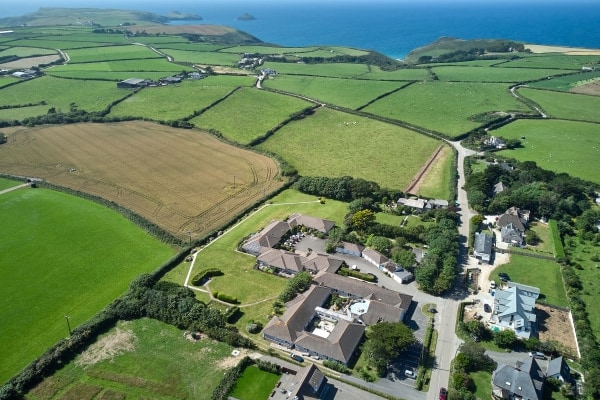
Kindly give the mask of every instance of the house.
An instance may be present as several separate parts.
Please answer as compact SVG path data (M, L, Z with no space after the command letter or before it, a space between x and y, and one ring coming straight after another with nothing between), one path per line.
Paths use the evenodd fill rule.
M509 329L513 330L518 338L527 339L537 331L537 320L535 310L535 302L538 297L540 292L538 288L513 282L508 282L507 288L496 289L494 299L494 305L490 321L501 329Z
M439 199L429 199L431 200L427 200L425 207L426 210L431 210L436 209L447 208L449 204L447 200Z
M265 68L260 70L263 75L276 75L278 74L276 70L269 68Z
M413 274L393 262L389 261L383 265L383 272L390 276L396 281L400 283L407 283L413 280Z
M198 72L192 72L187 75L189 79L196 79L194 80L203 79L205 77L204 75Z
M312 363L307 366L302 368L297 371L292 371L286 368L286 373L281 375L280 380L277 385L277 389L269 396L269 400L291 400L295 399L314 400L329 398L328 393L332 388L324 374Z
M326 234L335 226L335 222L302 214L292 214L288 219L288 223L290 226L290 228L299 227L303 226L309 229L317 231Z
M281 273L289 275L294 275L304 270L302 257L297 254L283 250L275 249L269 249L257 256L257 261L259 268L263 267L276 269L278 273Z
M491 259L493 244L493 239L489 234L477 232L475 235L474 246L474 256L484 262L490 263Z
M128 78L128 79L118 82L117 83L117 88L128 88L128 89L141 87L146 86L148 85L148 81L146 79L136 78Z
M371 248L365 248L362 253L362 257L371 264L383 271L384 270L384 266L389 260L389 259L377 251Z
M365 248L365 247L359 244L356 244L347 242L343 242L334 250L338 253L350 255L360 257L362 257L362 253Z
M506 142L501 138L493 136L490 136L490 137L484 140L483 143L485 146L494 148L499 149L505 149L506 147Z
M505 211L505 213L500 216L497 222L497 226L501 231L501 240L505 243L509 243L515 245L520 245L523 243L525 230L530 218L530 210L522 210L515 207L511 207Z
M562 356L560 356L549 361L547 368L546 375L547 378L551 378L558 379L561 383L571 382L572 380L570 372L570 368Z
M494 196L498 195L499 194L507 189L507 186L501 181L494 185L493 190Z
M492 375L492 399L498 399L531 400L542 400L543 388L545 378L543 372L535 358L531 357L524 362L517 362L515 367L504 365L499 365Z
M242 250L253 255L257 256L263 252L278 245L284 236L290 229L289 225L285 222L275 220L270 223L258 233L250 237L242 246Z
M12 73L12 76L21 79L30 79L35 77L39 75L38 71L31 69L24 69L26 70L19 71Z
M426 200L417 198L418 199L408 198L399 198L397 202L398 205L404 206L412 209L419 212L423 212L427 203L427 201Z

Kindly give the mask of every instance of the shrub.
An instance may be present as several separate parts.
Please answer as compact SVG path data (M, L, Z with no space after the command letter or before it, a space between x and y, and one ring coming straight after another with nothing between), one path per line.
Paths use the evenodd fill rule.
M217 298L222 301L233 304L238 304L239 302L237 298L237 297L227 295L227 294L222 293L218 293Z
M224 275L223 272L218 269L214 268L211 268L201 271L193 277L191 282L194 286L198 286L203 284L204 280L210 279L211 277Z
M341 373L347 374L351 372L351 370L346 366L345 365L335 361L326 360L322 362L325 367L326 367Z

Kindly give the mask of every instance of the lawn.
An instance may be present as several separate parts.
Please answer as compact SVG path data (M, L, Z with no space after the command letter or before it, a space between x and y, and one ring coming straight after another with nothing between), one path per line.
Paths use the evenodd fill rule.
M503 150L498 153L504 156L514 158L520 161L533 160L542 168L560 173L563 172L573 176L600 184L600 176L597 169L598 156L600 149L600 138L598 124L581 122L554 120L519 120L504 126L495 132L496 135L508 139L519 139L523 147L512 150Z
M125 96L128 92L117 88L115 82L70 80L51 77L39 77L13 86L2 88L0 99L0 106L7 105L22 105L44 101L51 107L55 107L57 111L69 112L71 103L75 103L79 108L88 111L99 111L105 108L112 102Z
M441 142L397 126L370 119L347 114L321 107L311 116L288 124L263 143L259 147L279 155L293 166L304 176L322 176L337 177L347 175L377 182L381 187L403 190L431 156Z
M215 290L238 297L243 315L235 325L244 330L248 321L252 319L266 323L271 312L274 299L279 295L286 283L285 279L253 269L256 262L256 257L236 251L239 244L247 237L253 233L258 232L273 220L284 220L292 213L301 213L331 220L340 226L347 211L347 203L330 200L326 200L325 204L321 204L314 196L307 195L291 189L283 192L269 201L269 205L249 215L199 252L191 275L192 277L204 268L219 268L225 275L212 278L209 285L211 290ZM182 263L169 273L164 279L183 284L189 269L190 263Z
M424 175L418 190L418 195L430 198L443 199L448 199L450 196L450 184L453 182L452 177L456 168L453 168L454 152L452 148L448 146L444 146L438 158L430 167Z
M0 178L0 191L11 187L17 186L25 182L19 181L4 178Z
M498 266L489 277L497 282L500 281L498 273L502 272L507 273L511 281L539 288L541 297L537 300L549 304L563 307L567 307L568 303L562 281L562 277L559 266L556 262L548 260L512 254L510 254L510 263Z
M210 400L213 392L223 375L225 368L237 361L230 356L232 349L229 345L209 339L193 342L184 337L184 332L172 326L152 319L143 318L136 320L119 323L79 356L42 382L24 397L29 400L74 399L139 399L146 398L170 400L187 398L191 399ZM113 356L105 358L94 364L90 361L91 356L101 356L101 344L107 350L112 349L117 353Z
M242 144L247 144L281 123L293 114L313 105L305 100L297 98L251 88L244 88L234 93L224 101L206 111L190 121L202 129L214 129L220 132L227 138Z
M600 123L600 96L594 96L535 89L521 88L518 93L525 97L532 100L541 106L542 109L551 117L563 119L584 121Z
M468 375L473 381L475 389L474 394L476 399L489 399L491 395L492 391L492 387L491 383L492 375L490 372L484 371L478 371L476 372L472 372Z
M264 81L263 86L279 90L301 94L324 103L355 109L363 105L379 96L397 89L407 84L403 82L375 81L350 79L328 78L305 76L282 75L275 78Z
M233 91L237 84L249 84L253 81L239 77L208 77L202 80L186 80L180 84L145 88L112 108L110 114L112 116L134 116L157 120L175 120L190 116L196 111L205 108Z
M469 119L480 114L502 111L506 112L511 111L527 112L529 109L510 95L506 84L494 83L437 82L419 82L379 100L367 107L363 111L410 123L454 137L471 130L482 124Z
M152 272L173 254L173 250L149 236L145 232L117 213L101 205L72 196L45 189L23 189L1 195L0 217L4 232L12 232L0 241L0 272L4 278L0 281L0 342L4 343L0 350L1 367L0 382L3 382L39 355L48 347L68 334L65 317L69 315L72 328L81 324L126 290L130 281L143 272Z
M264 371L254 366L249 366L244 371L242 375L238 380L231 394L232 397L241 400L261 400L268 399L280 377L279 375Z

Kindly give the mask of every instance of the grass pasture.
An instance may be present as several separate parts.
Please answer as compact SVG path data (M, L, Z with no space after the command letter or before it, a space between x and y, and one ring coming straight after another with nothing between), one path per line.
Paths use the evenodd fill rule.
M499 82L514 83L540 79L546 77L569 72L565 70L547 69L521 68L480 67L474 66L472 67L459 65L457 66L447 66L433 67L432 71L436 74L440 81L486 82Z
M596 307L600 293L600 263L591 259L595 256L600 256L600 249L590 241L584 241L576 237L572 237L569 241L567 252L572 261L580 265L573 270L577 273L583 286L583 290L581 290L581 296L585 303L589 321L595 335L600 335L600 307Z
M358 77L369 72L368 66L364 64L334 63L326 64L288 63L264 62L264 68L270 68L275 70L280 74L306 75L313 76L335 77L344 78L351 78Z
M51 107L55 107L59 111L68 112L71 103L75 103L79 108L90 112L103 110L110 103L124 96L128 93L116 88L116 84L112 82L69 80L46 76L22 82L19 84L4 88L0 97L0 106L13 105L22 105L44 101Z
M529 109L510 95L506 84L496 83L468 83L446 82L419 82L375 102L363 110L370 113L404 121L454 137L466 132L481 125L468 119L472 116L495 111L513 111L527 112Z
M0 178L0 191L3 190L22 184L24 182L19 181L11 180L13 179Z
M47 105L40 105L36 106L23 107L4 109L0 109L0 121L19 121L25 118L38 116L47 114L47 110L51 107Z
M177 62L192 63L204 65L236 66L241 57L235 54L216 52L187 51L161 47L159 50L172 57Z
M264 371L254 366L249 366L244 371L242 375L238 380L231 394L232 397L242 400L259 400L268 399L271 393L278 381L280 377L279 375Z
M510 254L510 263L501 265L492 272L490 278L499 283L498 273L503 272L507 273L512 281L518 283L535 287L540 288L540 297L545 297L543 302L558 306L567 307L568 303L562 281L562 277L559 265L554 261L512 254Z
M163 58L161 56L147 47L136 45L123 45L119 46L106 46L69 50L68 54L70 58L70 63L105 62L115 60L148 59L155 58Z
M360 76L361 79L380 80L410 81L419 81L430 80L430 76L428 70L424 68L410 68L400 69L393 71L383 71L379 66L370 66L369 72Z
M43 48L21 47L16 46L0 51L0 57L8 56L13 55L20 57L27 57L43 55L47 55L56 54L56 50L47 49Z
M518 93L525 97L532 100L541 106L542 109L550 116L555 118L593 122L600 123L600 96L594 96L570 93L524 88L520 88Z
M130 281L143 272L151 272L172 255L173 251L115 212L95 203L54 191L42 189L21 189L0 195L0 217L4 232L9 232L0 242L0 271L4 277L0 282L1 297L0 304L0 341L4 344L0 349L0 381L4 382L55 342L68 334L65 315L70 317L71 328L81 324L126 290Z
M591 80L598 80L600 77L600 71L595 71L593 72L581 73L558 77L548 80L544 80L537 82L531 83L527 85L532 88L542 89L546 89L564 91L568 91L576 87L583 82Z
M327 104L333 104L344 107L355 109L363 105L381 95L399 88L406 83L400 82L376 81L302 76L282 75L262 82L264 87L300 94Z
M454 153L452 148L448 146L443 146L442 150L435 161L431 165L422 178L418 186L418 192L419 196L424 196L429 198L446 199L450 198L450 185L453 172L452 165L454 158Z
M568 55L553 53L546 53L542 54L528 55L525 57L509 61L502 64L502 67L507 67L512 68L516 67L521 68L553 68L567 70L581 70L582 66L591 66L600 62L600 56L592 55Z
M165 76L171 74L178 73L183 70L192 71L192 68L176 64L170 63L165 59L160 59L148 59L126 60L88 63L70 64L58 66L48 70L48 74L52 74L58 71L62 72L67 71L90 72L104 71L109 72L127 72L135 76L139 76L139 73L146 72L162 72L161 76Z
M556 120L518 120L497 130L495 134L507 139L520 139L523 147L512 150L503 150L498 153L522 161L530 160L536 162L540 167L557 172L564 172L576 177L600 184L600 176L596 168L600 147L599 124ZM525 135L525 139L520 138Z
M107 124L81 124L23 129L9 136L9 143L0 146L0 172L41 177L53 183L90 193L118 203L145 217L175 235L186 238L189 232L195 237L201 236L222 225L239 212L281 186L283 182L279 180L277 163L267 157L223 143L210 135L196 130L182 130L145 122Z
M224 101L189 121L203 129L214 129L220 132L229 139L242 144L247 144L259 137L285 120L293 114L313 104L298 98L250 88L244 88L237 91Z
M221 52L230 53L234 53L239 55L243 55L245 53L253 54L274 55L295 54L315 51L320 48L316 46L308 47L283 47L277 46L255 45L237 45L235 46L226 47L220 50Z
M133 116L166 121L179 119L190 116L196 111L204 108L233 91L236 83L254 83L250 79L242 77L211 77L200 80L187 80L177 85L171 85L145 88L112 108L110 115L117 116Z
M209 400L226 368L234 365L239 360L230 355L232 348L227 344L207 339L193 342L183 337L183 331L155 320L144 318L127 322L119 322L116 327L100 337L96 344L91 345L83 353L52 376L48 377L25 396L26 400L87 399L151 399L163 400L190 399ZM87 362L92 356L101 356L101 345L114 350L122 349L111 358L105 358L94 364Z
M387 188L403 190L433 153L439 144L438 141L397 126L324 108L320 108L311 116L284 126L259 147L280 155L304 176L327 176L334 177L348 175L350 171L353 177L374 181Z

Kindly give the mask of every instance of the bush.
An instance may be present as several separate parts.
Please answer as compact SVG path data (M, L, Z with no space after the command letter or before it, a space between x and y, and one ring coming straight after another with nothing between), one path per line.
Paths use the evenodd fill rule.
M193 277L191 281L194 286L199 286L203 284L205 279L207 280L215 276L220 276L224 275L223 272L218 269L212 268L210 268L205 270L201 271Z
M246 331L247 329L248 333L255 334L261 331L263 326L262 325L260 322L257 322L253 320L252 320L250 321L249 321L246 327Z
M237 298L237 297L227 295L227 294L222 293L218 293L217 298L222 301L233 304L238 304L239 302Z
M335 361L325 360L322 365L333 370L339 372L346 374L349 374L351 371L348 367L343 364L340 363Z

